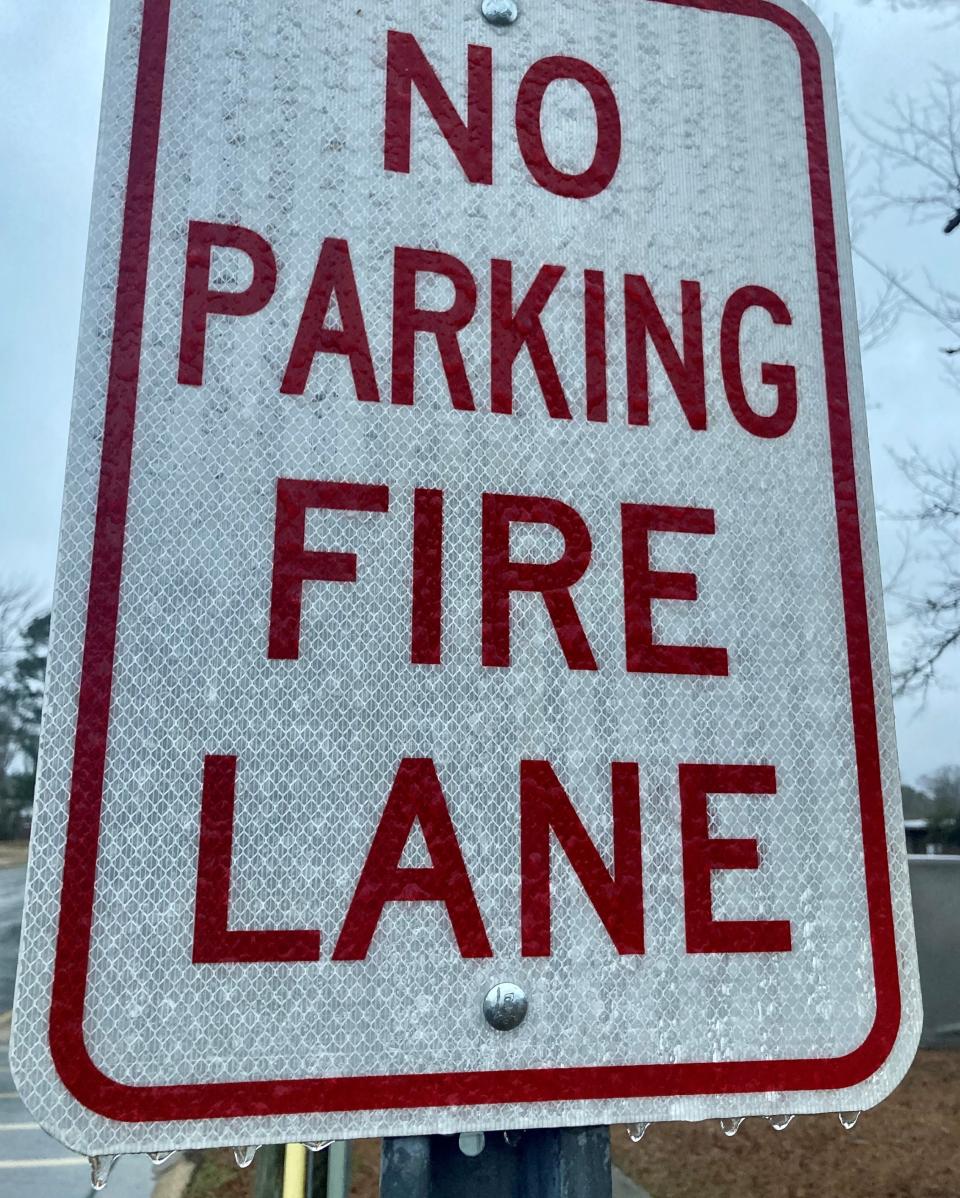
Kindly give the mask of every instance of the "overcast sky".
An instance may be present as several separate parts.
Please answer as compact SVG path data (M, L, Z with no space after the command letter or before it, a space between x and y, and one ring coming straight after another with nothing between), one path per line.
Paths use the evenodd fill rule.
M0 0L0 262L5 284L0 295L0 578L30 579L46 599L52 587L108 9L106 0ZM960 393L945 382L939 351L944 338L920 319L907 319L884 344L868 352L864 361L877 495L891 509L910 501L888 451L912 444L934 452L960 444ZM816 6L829 28L840 19L839 76L844 107L861 119L882 111L890 95L923 94L937 64L949 66L960 60L960 26L944 30L942 21L906 7L893 12L882 0L863 6L850 0L823 0ZM960 763L957 722L960 689L932 693L922 711L905 701L897 712L903 779L911 781L942 764ZM924 267L943 276L960 255L960 240L944 238L935 222L906 230L900 217L891 217L862 235L868 251L920 277ZM895 529L881 522L881 541L887 566L898 558ZM876 288L868 267L858 268L858 286L868 293ZM947 681L960 686L960 655L947 666ZM848 147L857 139L849 125L845 130Z

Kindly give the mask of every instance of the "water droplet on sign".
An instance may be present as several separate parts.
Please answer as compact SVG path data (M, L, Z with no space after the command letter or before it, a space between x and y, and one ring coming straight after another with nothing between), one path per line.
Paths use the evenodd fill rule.
M304 1142L304 1146L311 1152L319 1152L329 1147L333 1144L333 1140L327 1140L325 1141L314 1141Z
M862 1113L858 1111L839 1112L839 1119L843 1127L848 1131L853 1129Z
M485 1144L485 1134L481 1132L479 1133L465 1133L460 1133L458 1141L461 1153L469 1157L477 1156L483 1151Z
M503 1132L504 1140L509 1147L514 1148L519 1144L522 1137L522 1132L513 1130Z
M174 1154L174 1150L166 1150L164 1151L155 1151L146 1153L149 1159L154 1165L160 1165L170 1159Z
M794 1115L779 1115L770 1117L769 1121L774 1130L778 1132L784 1131L788 1127L795 1117Z
M649 1126L649 1123L643 1122L638 1122L627 1126L628 1136L632 1142L639 1143L643 1138Z
M732 1137L736 1135L745 1117L734 1117L720 1120L720 1125L723 1132L727 1137Z
M117 1159L117 1155L97 1155L89 1157L91 1176L91 1184L94 1191L101 1191L105 1188L111 1170Z
M252 1164L255 1156L259 1148L259 1145L247 1145L245 1146L238 1146L233 1149L234 1157L237 1165L241 1168L247 1168Z

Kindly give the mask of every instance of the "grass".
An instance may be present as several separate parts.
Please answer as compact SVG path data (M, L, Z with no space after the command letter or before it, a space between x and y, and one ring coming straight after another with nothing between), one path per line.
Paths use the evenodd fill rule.
M219 1149L193 1152L187 1154L197 1165L183 1198L251 1198L253 1191L254 1167L243 1170L239 1169L230 1150Z
M28 840L15 840L13 841L0 841L0 868L22 865L26 863L28 851Z

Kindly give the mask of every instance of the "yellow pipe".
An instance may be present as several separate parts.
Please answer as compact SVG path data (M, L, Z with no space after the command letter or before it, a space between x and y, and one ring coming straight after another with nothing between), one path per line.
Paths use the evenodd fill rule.
M282 1194L282 1198L305 1198L306 1184L307 1148L302 1144L285 1144Z

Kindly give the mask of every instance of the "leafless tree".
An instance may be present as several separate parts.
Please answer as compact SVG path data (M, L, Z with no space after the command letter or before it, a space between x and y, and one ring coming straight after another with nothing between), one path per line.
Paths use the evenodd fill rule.
M887 588L893 622L905 625L906 643L900 661L894 665L895 693L924 695L937 679L943 657L960 643L960 457L953 451L936 462L915 451L896 459L903 473L913 487L917 500L911 511L895 514L911 531L904 539L905 551L901 564ZM920 589L916 584L918 577L926 582Z
M902 214L909 223L936 219L947 237L960 229L960 74L939 69L932 87L921 101L906 96L890 100L886 114L855 122L873 164L873 182L860 194L859 224L891 210ZM860 318L866 348L889 334L905 311L917 312L933 321L950 336L941 349L948 360L960 355L960 294L925 274L922 281L916 285L866 251L857 239L854 250L882 279L883 292L873 308Z
M16 723L11 714L12 681L13 669L22 649L22 635L37 608L37 597L33 588L25 582L11 579L0 579L0 785L6 777L20 750Z
M21 645L21 636L31 616L36 613L38 606L36 590L26 581L10 578L6 579L0 578L0 681L3 680L19 653Z
M853 122L861 137L863 154L870 180L866 187L860 186L864 171L859 171L857 217L854 229L855 253L874 270L881 284L878 300L861 317L861 336L866 349L888 336L905 313L920 314L944 334L941 350L952 381L960 392L960 294L927 273L898 271L864 248L862 234L871 221L898 213L907 223L934 222L948 239L945 248L953 259L960 247L960 73L939 70L923 98L897 97L889 101L884 114ZM894 663L895 692L923 697L940 676L943 657L960 644L960 453L947 447L936 461L916 451L894 455L916 498L912 509L891 514L901 523L904 558L888 590L891 623L903 625L904 638L899 660ZM902 0L887 7L914 8L947 15L940 1ZM949 16L960 16L960 3Z
M882 281L883 291L870 307L860 313L859 323L861 342L864 349L870 349L890 335L905 313L911 311L926 317L949 335L950 340L941 347L956 383L960 384L959 362L951 360L960 356L960 294L936 282L925 271L921 287L915 286L899 272L880 262L855 242L854 253L872 267Z
M960 842L960 766L944 766L921 779L921 785L929 798L928 829L930 841L954 852Z
M943 233L950 234L960 227L960 75L940 68L925 98L895 97L888 102L888 113L856 124L862 137L875 151L877 178L873 196L873 210L878 213L892 208L904 212L911 221L932 218L944 220Z
M930 14L936 18L944 25L956 23L960 19L960 15L954 0L858 0L862 6L883 6L893 11L915 11Z

